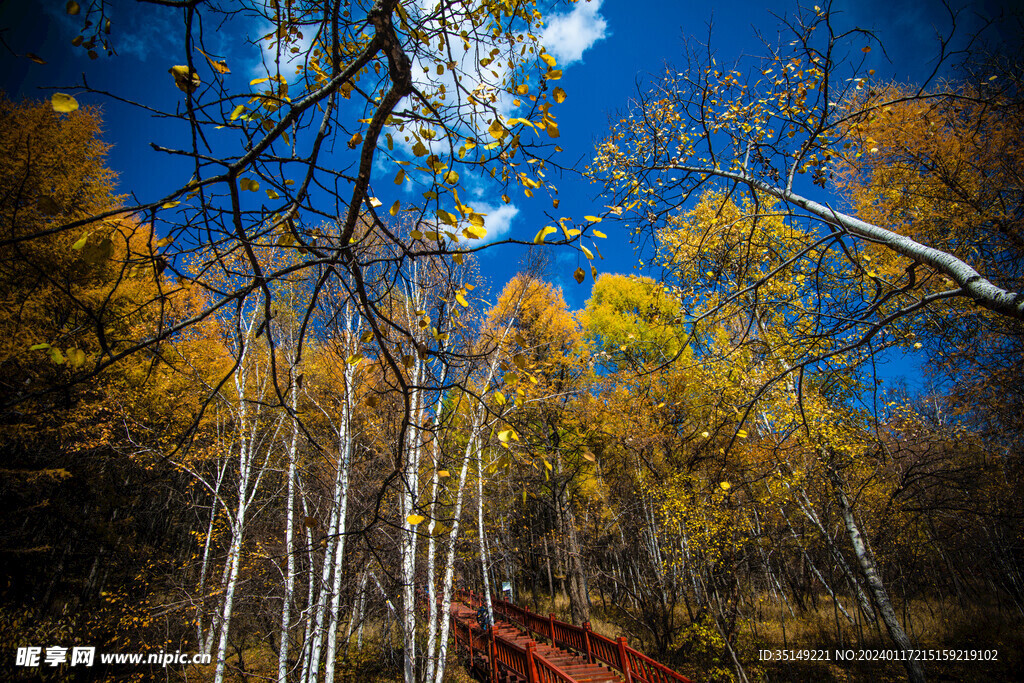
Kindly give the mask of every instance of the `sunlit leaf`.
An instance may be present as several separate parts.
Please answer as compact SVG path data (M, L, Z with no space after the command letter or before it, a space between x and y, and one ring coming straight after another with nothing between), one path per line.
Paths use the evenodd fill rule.
M68 113L79 109L79 104L75 98L69 94L57 92L51 96L51 105L55 112L62 113Z
M553 233L557 231L556 227L550 226L546 226L538 232L533 240L535 244L540 244L544 243L546 236Z
M565 91L560 87L555 87L552 93L553 98L556 103L560 103L564 102L567 96Z
M412 514L407 517L407 521L410 525L414 526L419 524L426 519L424 516L417 514Z
M173 77L175 84L180 91L191 93L201 84L201 80L197 72L191 69L186 65L176 65L171 67L168 71Z

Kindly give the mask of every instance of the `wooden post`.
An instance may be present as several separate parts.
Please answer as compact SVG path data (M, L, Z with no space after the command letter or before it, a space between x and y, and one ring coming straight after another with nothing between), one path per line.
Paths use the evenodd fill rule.
M489 638L488 643L489 643L490 677L491 683L497 683L496 657L496 648L494 638L494 629L492 624L492 627L488 629Z
M534 656L535 656L536 643L531 641L526 644L527 662L528 671L527 671L529 683L539 683L539 677Z
M625 679L625 683L633 683L633 681L629 659L627 653L627 638L621 635L618 639L618 647L620 659L622 666L622 670Z
M590 639L591 625L589 621L583 623L585 651L588 659L588 663L593 664L594 660L591 651Z
M555 637L555 617L554 613L549 613L549 628L550 632L549 636L551 641L552 646L556 646Z

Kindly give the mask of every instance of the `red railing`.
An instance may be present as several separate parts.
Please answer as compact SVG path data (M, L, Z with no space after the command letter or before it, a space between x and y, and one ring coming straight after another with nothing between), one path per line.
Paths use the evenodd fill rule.
M529 683L576 683L571 676L536 652L536 643L529 642L522 646L494 633L494 629L483 630L470 624L461 623L453 614L451 618L452 622L452 632L457 648L468 651L470 668L486 668L492 681L497 680L499 673L511 671Z
M623 637L613 640L592 631L588 622L581 627L555 619L554 614L544 617L500 599L492 598L492 606L496 614L508 621L518 624L530 632L547 639L555 646L569 648L587 657L589 662L600 660L622 673L627 683L692 683L691 679L654 660L628 645L627 639ZM482 605L482 599L471 591L459 591L459 597L466 603L476 607Z

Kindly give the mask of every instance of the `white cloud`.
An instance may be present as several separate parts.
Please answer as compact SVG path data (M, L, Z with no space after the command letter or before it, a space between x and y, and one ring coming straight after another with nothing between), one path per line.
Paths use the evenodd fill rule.
M607 37L607 22L599 13L603 0L579 1L569 14L555 15L548 23L541 36L541 41L549 52L555 56L562 69L581 59L584 51L588 49L596 42Z
M483 242L489 243L505 238L511 230L512 223L520 210L512 204L496 206L482 205L474 208L478 213L485 214L485 226L487 230L487 235Z

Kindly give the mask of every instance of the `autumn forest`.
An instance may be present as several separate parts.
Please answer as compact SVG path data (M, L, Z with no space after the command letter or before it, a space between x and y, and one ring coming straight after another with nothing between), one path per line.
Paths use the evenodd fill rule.
M882 79L868 63L886 46L827 6L786 5L753 54L727 54L696 43L675 51L588 137L589 157L569 159L564 102L584 97L544 28L572 7L527 1L141 0L134 12L167 11L181 40L156 91L128 80L118 93L90 84L88 67L118 60L117 1L60 2L65 43L84 58L82 79L28 98L0 94L0 664L4 680L349 681L460 682L482 677L454 632L453 605L478 595L481 627L508 620L500 601L617 639L695 682L1017 680L1024 674L1024 69L1019 51L987 40L989 24L966 30L956 8L922 79ZM151 152L188 171L155 194L110 164L124 110L151 123ZM89 646L98 652L208 654L207 663L78 665L49 651ZM263 73L251 78L216 41L251 26ZM499 231L496 208L529 202L543 208ZM575 184L591 194L587 210L563 198ZM838 651L889 653L876 659L836 660ZM487 680L529 680L492 667ZM617 673L625 681L684 680ZM46 64L45 53L9 57Z

